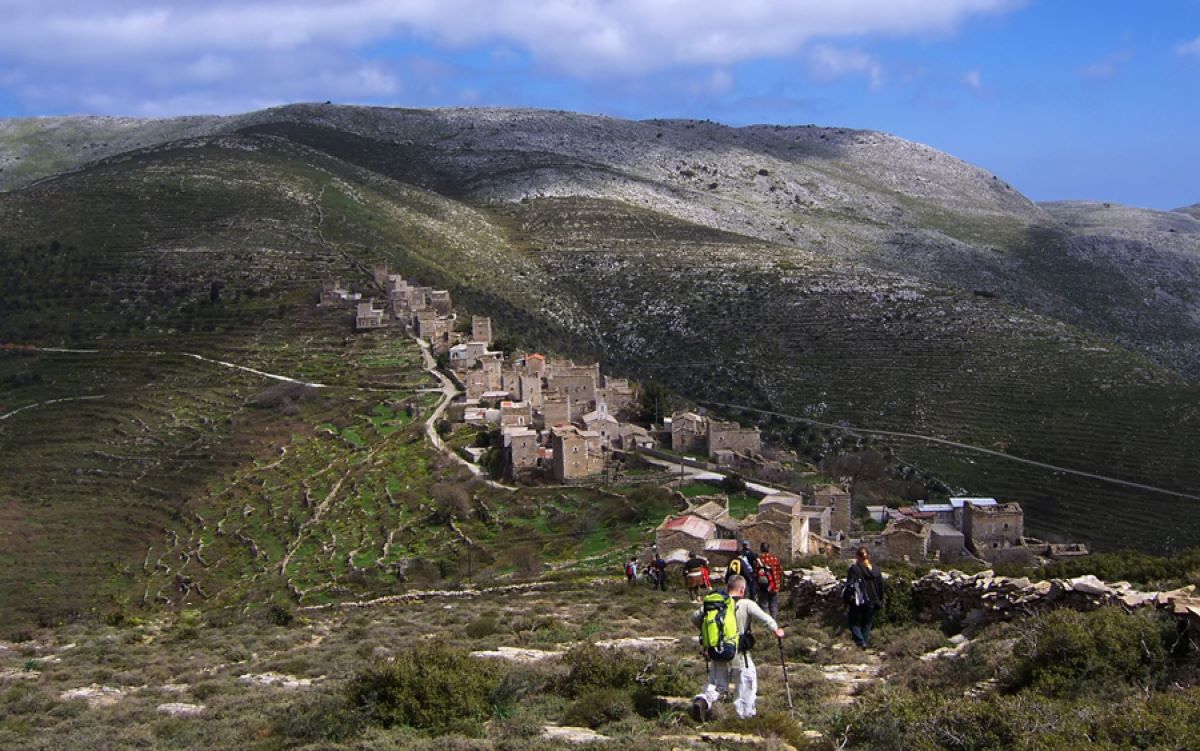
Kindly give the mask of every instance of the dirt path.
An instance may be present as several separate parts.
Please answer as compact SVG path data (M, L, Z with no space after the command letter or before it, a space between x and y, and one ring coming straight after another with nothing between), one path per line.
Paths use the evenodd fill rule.
M453 381L439 370L429 344L419 338L413 336L421 351L427 371L441 383L442 400L425 421L425 430L427 438L434 447L464 467L491 487L512 492L517 488L502 484L486 477L482 467L468 461L447 446L436 430L437 421L442 418L446 410L455 397L461 393Z
M0 421L4 421L15 415L27 410L59 403L90 400L97 400L104 399L106 395L83 395L85 396L68 397L53 399L26 405L13 410L0 416Z

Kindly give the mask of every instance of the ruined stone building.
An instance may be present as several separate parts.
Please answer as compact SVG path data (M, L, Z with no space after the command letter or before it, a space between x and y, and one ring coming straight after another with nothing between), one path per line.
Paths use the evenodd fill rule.
M897 561L906 560L913 562L923 561L927 558L929 550L930 526L914 519L905 518L899 521L892 521L881 535L884 550L888 559Z
M677 453L697 453L707 456L707 418L692 412L675 412L671 419L671 449Z
M356 330L366 330L382 328L384 325L384 312L381 308L376 308L373 301L357 303L355 325Z
M579 403L589 410L596 401L597 371L598 366L582 366L554 367L546 377L546 385L548 390L569 395L574 402Z
M808 555L809 545L809 516L786 513L782 507L770 507L742 520L739 533L742 538L750 541L753 549L757 551L759 545L764 542L768 543L771 550L785 563Z
M964 507L964 520L962 532L968 545L972 546L976 554L988 560L997 551L1001 551L1022 545L1023 535L1023 511L1019 503L1005 503L993 505L979 505L967 502Z
M596 402L604 401L607 405L610 412L615 415L622 415L627 414L633 409L635 400L635 392L627 379L620 379L604 376L602 388L596 389Z
M831 531L835 534L849 532L851 520L851 494L847 488L836 485L824 485L813 489L813 506L827 507L832 510Z
M472 316L472 323L471 340L481 342L490 345L493 337L491 321L490 317L478 316Z
M569 396L555 393L543 393L542 415L544 427L551 428L560 425L566 425L571 423L571 401Z
M707 454L711 456L722 450L732 452L738 455L758 455L761 451L761 435L758 427L746 428L735 422L724 422L713 420L708 420Z
M344 302L358 302L361 298L361 294L351 293L342 280L327 280L322 282L319 294L318 305L324 307L338 305Z
M514 473L532 469L538 465L539 453L538 433L527 427L518 426L502 427L502 441L508 456L508 464Z
M447 317L452 314L453 307L450 292L446 290L433 290L430 294L430 303L433 308L439 315Z
M528 402L518 401L503 401L500 408L501 412L500 423L501 427L532 427L533 423L532 407Z
M584 479L602 474L605 466L605 458L599 434L588 431L582 431L572 426L567 425L551 428L551 446L553 453L553 476L561 482Z

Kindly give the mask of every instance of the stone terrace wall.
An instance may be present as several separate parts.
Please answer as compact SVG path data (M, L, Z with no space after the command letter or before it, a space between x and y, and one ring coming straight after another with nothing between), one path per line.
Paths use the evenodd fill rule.
M1119 606L1129 611L1145 607L1153 607L1171 612L1189 630L1191 639L1200 644L1200 600L1193 585L1169 592L1142 592L1123 582L1110 585L1090 575L1069 579L1055 579L1033 582L1027 578L996 576L989 570L971 576L958 571L934 571L912 582L912 595L921 617L933 620L949 620L971 630L993 622L1009 619L1016 615L1032 615L1060 607L1089 610L1108 605ZM825 567L795 571L791 577L792 589L791 605L800 616L819 610L837 610L843 607L841 601L842 579Z

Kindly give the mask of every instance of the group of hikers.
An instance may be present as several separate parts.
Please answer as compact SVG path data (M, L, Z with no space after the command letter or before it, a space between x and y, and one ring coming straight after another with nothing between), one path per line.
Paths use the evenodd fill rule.
M757 671L752 655L756 643L751 624L756 621L777 638L789 709L791 705L790 689L787 685L787 665L783 647L784 632L778 622L778 596L784 577L782 564L766 543L761 543L759 553L754 554L748 540L743 540L739 552L725 569L724 591L715 590L702 597L699 607L691 614L691 624L699 629L699 639L707 666L706 683L690 704L692 717L701 723L712 717L714 707L722 696L733 695L733 707L740 719L756 715ZM881 571L872 563L868 549L861 546L848 570L841 597L847 611L847 624L855 644L863 649L869 648L874 618L884 601L884 586ZM708 562L693 551L684 565L684 581L691 598L698 598L702 589L713 589ZM655 549L653 560L647 568L652 585L665 591L667 563ZM630 582L637 582L637 562L631 558L626 565L626 574Z
M759 553L754 553L748 540L743 540L739 551L726 568L725 577L726 585L733 576L741 576L746 583L746 594L774 616L778 614L778 593L782 587L784 573L781 560L769 550L769 543L761 543ZM683 566L684 584L691 598L698 599L702 590L712 590L712 585L709 562L695 551L691 551ZM655 547L654 557L644 568L641 575L653 588L667 591L667 562ZM625 572L628 583L635 584L639 577L639 567L636 558L630 558L625 565Z

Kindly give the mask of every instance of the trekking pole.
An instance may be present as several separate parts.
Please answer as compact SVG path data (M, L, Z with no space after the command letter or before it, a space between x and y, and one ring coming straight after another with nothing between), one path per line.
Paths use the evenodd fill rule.
M789 713L793 713L794 709L790 686L787 666L782 644L782 637L778 637L778 645L783 673Z

